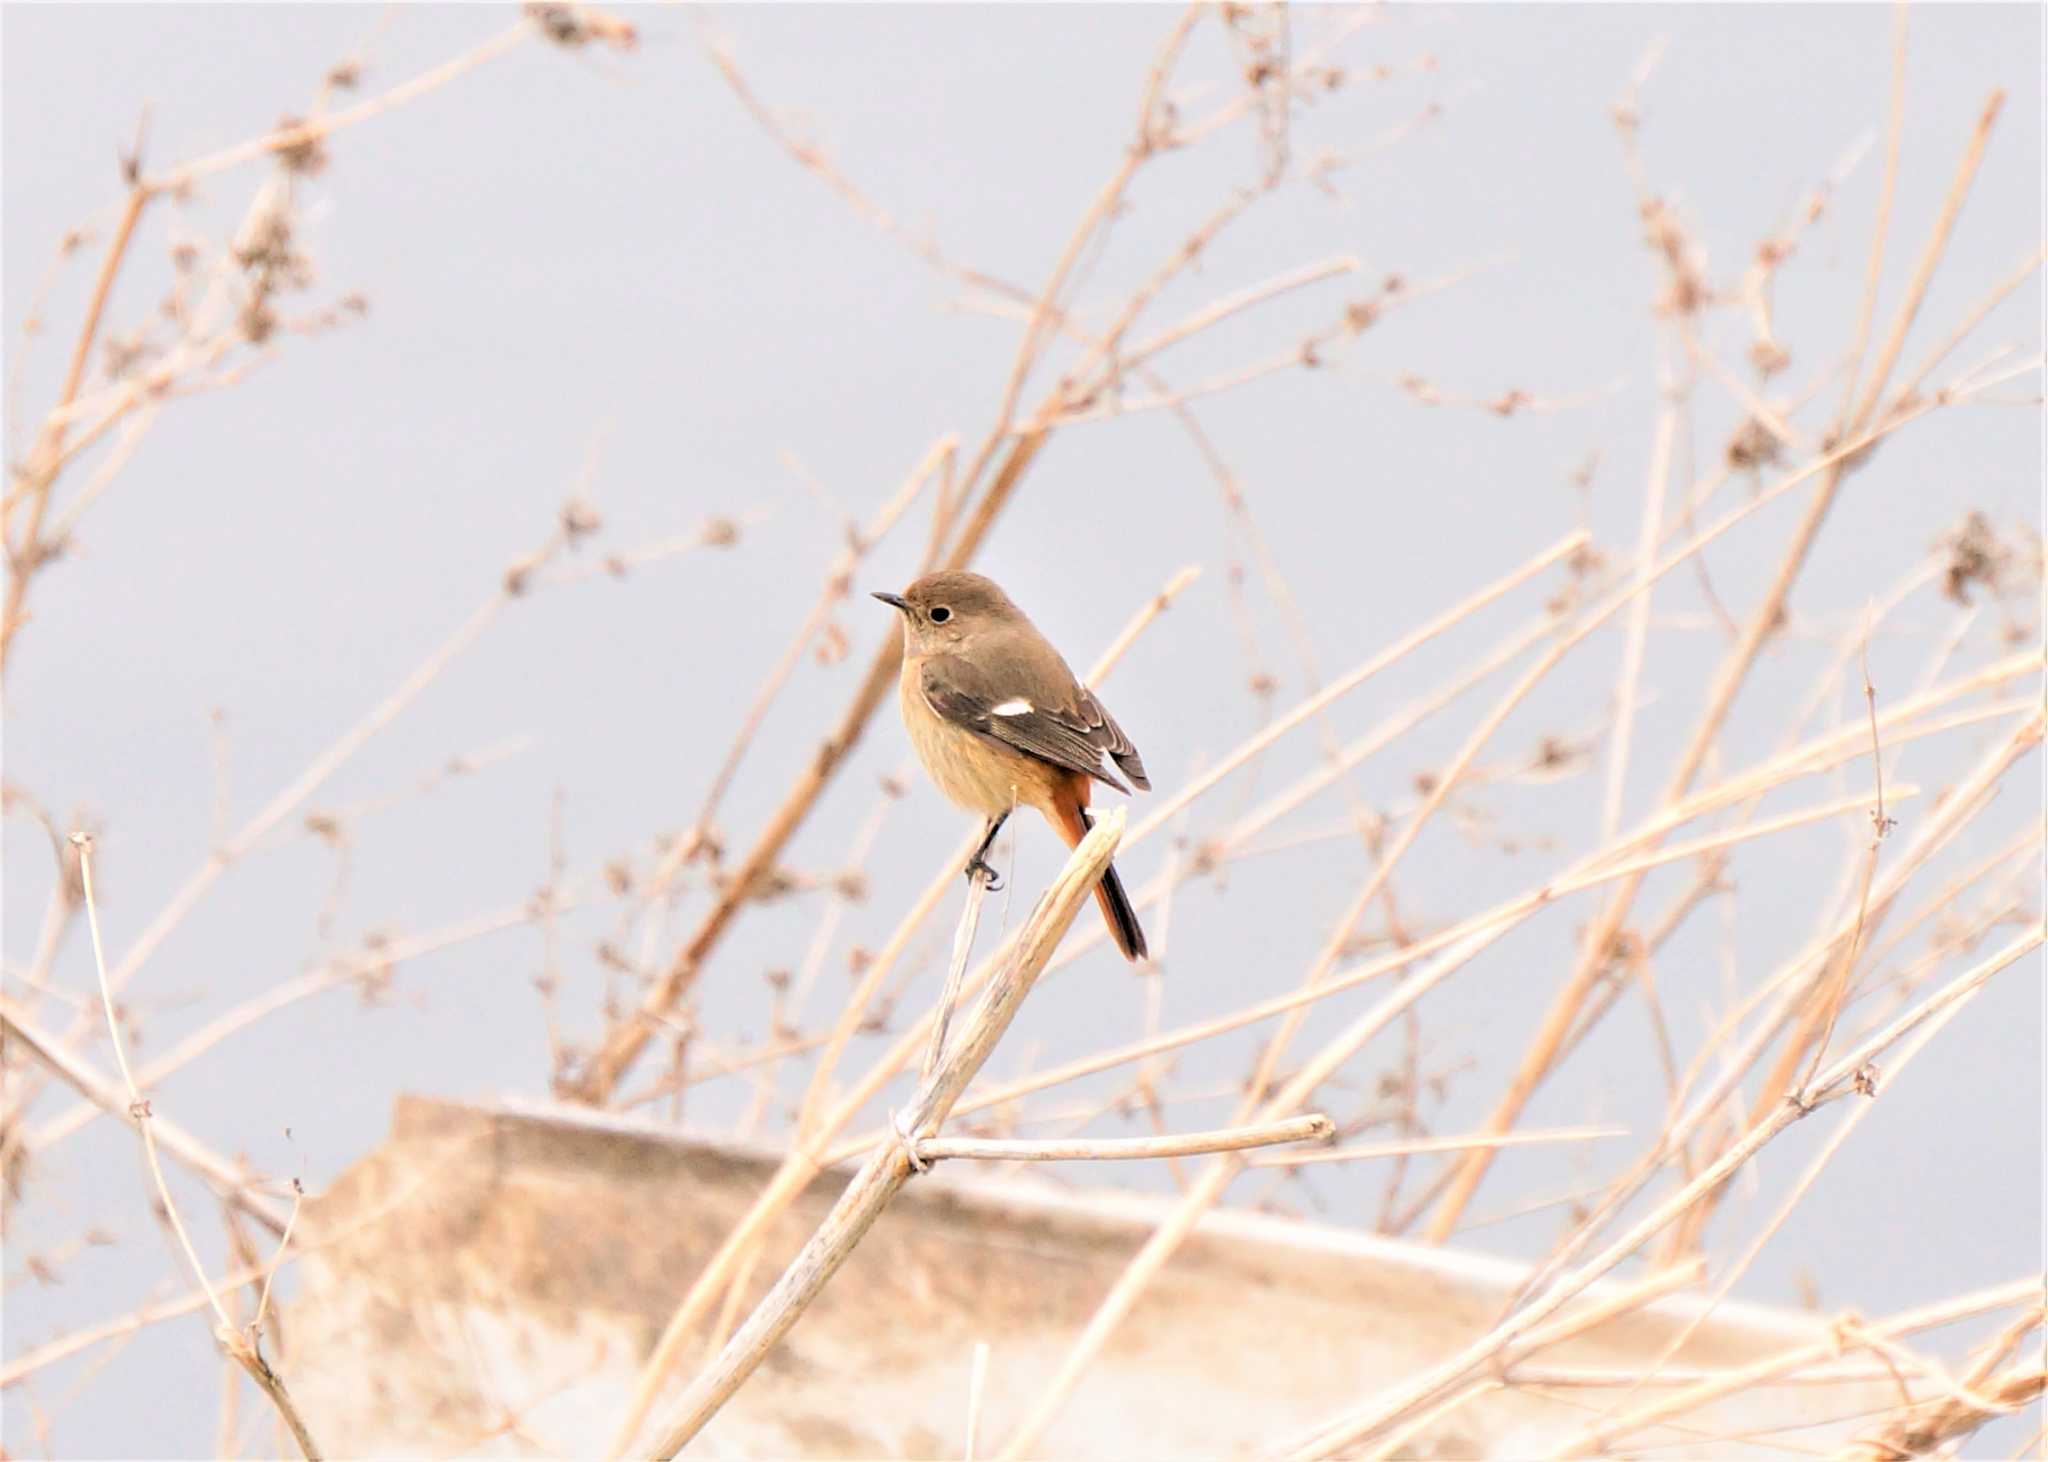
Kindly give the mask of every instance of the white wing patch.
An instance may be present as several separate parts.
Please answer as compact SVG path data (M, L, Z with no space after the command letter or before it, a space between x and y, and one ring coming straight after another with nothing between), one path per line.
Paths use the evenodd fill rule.
M1017 697L1005 701L991 708L991 714L999 716L1012 717L1030 714L1034 709L1029 701L1021 697Z

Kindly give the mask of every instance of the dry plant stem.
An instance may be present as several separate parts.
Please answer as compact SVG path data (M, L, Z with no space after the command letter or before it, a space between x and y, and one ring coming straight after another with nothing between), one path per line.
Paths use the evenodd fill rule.
M1201 566L1192 564L1183 567L1149 600L1137 611L1102 656L1096 669L1092 670L1084 683L1099 689L1101 679L1160 614L1170 607L1174 600L1202 574Z
M1608 1218L1634 1197L1670 1157L1684 1153L1686 1144L1729 1103L1743 1073L1748 1072L1799 1005L1805 977L1851 930L1845 925L1829 932L1734 1010L1706 1040L1681 1085L1674 1109L1687 1098L1710 1059L1721 1058L1721 1075L1666 1125L1650 1152L1610 1186L1589 1217L1525 1283L1515 1302L1547 1285L1553 1276L1594 1242ZM2026 718L2005 742L1985 755L1959 788L1953 790L1873 892L1872 907L1881 910L1894 900L1913 872L1946 845L2016 760L2040 740L2042 721L2038 703L2029 703ZM1741 1020L1775 997L1775 1007L1734 1052L1722 1054Z
M1753 1120L1761 1120L1768 1106L1791 1087L1791 1072L1810 1042L1814 1050L1801 1086L1808 1084L1821 1059L1848 994L1853 968L1861 951L1879 845L1893 824L1886 814L1882 776L1882 754L1874 692L1868 673L1868 646L1871 617L1867 614L1862 640L1864 674L1863 685L1867 711L1876 798L1872 821L1875 834L1863 861L1855 927L1847 943L1842 946L1835 967L1818 988L1818 997L1805 1023L1787 1043L1774 1070L1761 1087ZM1699 1228L1714 1205L1706 1204L1697 1209L1673 1236L1672 1243L1689 1246L1697 1241ZM1822 1028L1818 1041L1812 1040L1816 1023Z
M85 833L72 835L78 850L82 889L108 1032L127 1091L131 1121L141 1136L146 1162L158 1199L194 1274L205 1290L219 1324L214 1338L269 1398L308 1462L316 1462L321 1454L280 1377L263 1358L255 1343L234 1324L199 1258L170 1191L159 1157L151 1107L134 1081L121 1036L100 939L92 877L91 840Z
M1594 1456L1605 1450L1607 1442L1767 1382L1837 1360L1847 1344L1861 1343L1875 1350L1879 1343L1923 1329L1935 1328L1990 1311L2039 1300L2040 1280L2034 1277L1902 1313L1876 1325L1843 1326L1843 1334L1717 1373L1624 1417L1587 1430L1557 1457Z
M1624 649L1615 696L1602 823L1602 835L1611 839L1620 828L1629 756L1653 599L1647 583L1632 603L1625 631ZM1656 561L1656 547L1661 537L1663 512L1680 409L1676 402L1667 401L1658 415L1649 479L1646 485L1636 559L1638 576L1647 575Z
M959 996L967 962L974 942L983 901L989 886L990 876L982 867L975 867L967 873L968 892L956 931L944 985L931 1024L931 1037L921 1066L920 1079L928 1082L941 1063L953 1012Z
M671 1457L692 1439L751 1374L808 1307L912 1174L911 1154L901 1147L879 1149L852 1181L816 1233L713 1364L682 1397L676 1417L654 1449L654 1456ZM914 1095L903 1124L913 1141L936 1131L965 1087L993 1051L1057 945L1112 858L1125 826L1121 807L1104 816L1076 848L1016 941L1012 958L987 989L966 1024L956 1050Z
M1986 98L1954 178L1942 204L1908 287L1854 414L1850 417L1848 431L1855 432L1869 424L1940 262L1949 239L1971 187L2005 99L2003 89L1994 89Z
M2010 275L1993 288L1966 313L1945 339L1930 351L1927 357L1895 392L1886 412L1887 416L1896 413L1916 397L1927 378L1957 345L1971 333L1995 307L2016 290L2048 259L2048 249L2039 249Z
M598 1106L611 1100L618 1084L650 1040L660 1018L668 1015L693 983L761 876L771 868L857 742L893 684L901 654L901 637L892 630L885 638L853 698L766 824L722 892L662 973L650 986L635 1014L611 1030L580 1076L564 1087L562 1095ZM1019 445L963 530L946 562L953 567L964 566L991 526L996 512L1037 450L1035 441Z
M1567 1389L1623 1389L1639 1383L1640 1373L1628 1369L1579 1366L1517 1364L1511 1375L1515 1386ZM1895 1382L1901 1374L1900 1367L1891 1363L1861 1364L1840 1363L1814 1366L1774 1380L1774 1385L1826 1387L1877 1382ZM1663 1368L1651 1385L1673 1387L1717 1379L1723 1368L1691 1366Z
M1305 723L1317 711L1376 672L1498 596L1582 540L1576 534L1507 577L1405 639L1393 649L1374 657L1366 666L1307 700L1286 718L1262 731L1216 768L1207 771L1144 822L1129 840L1132 844L1167 821L1226 774L1255 755L1285 731ZM862 1105L892 1073L899 1056L893 1054L878 1065L862 1088L840 1106L841 1120ZM927 901L937 898L937 888L927 891Z
M360 979L386 966L409 961L468 940L531 923L534 911L522 904L481 916L441 930L389 942L370 956L340 961L277 986L223 1013L138 1070L137 1081L144 1086L155 1086L231 1036L296 1003ZM58 1115L34 1130L29 1139L31 1150L45 1151L90 1124L106 1107L89 1100Z
M1335 1123L1325 1114L1311 1114L1298 1118L1197 1133L1124 1139L1079 1139L1046 1141L941 1137L925 1139L916 1144L917 1155L923 1160L969 1159L995 1161L1125 1160L1178 1157L1243 1150L1299 1142L1326 1142L1335 1136Z
M1568 870L1549 883L1459 923L1417 939L1396 952L1339 972L1315 988L1295 991L1147 1039L1075 1060L964 1100L957 1109L959 1115L1009 1103L1024 1096L1120 1065L1169 1052L1324 1000L1394 972L1464 940L1480 936L1496 937L1562 896L1791 828L1863 809L1868 799L1852 797L1762 823L1701 839L1611 867L1601 867L1597 858ZM861 1154L878 1137L871 1134L831 1150L823 1159L828 1164ZM1700 804L1687 815L1700 816L1715 809L1719 802ZM1637 834L1635 841L1647 840L1661 830L1662 824Z
M1474 1372L1509 1354L1517 1341L1658 1234L1706 1194L1715 1190L1780 1133L1824 1103L1852 1095L1859 1074L1871 1060L1913 1029L1973 996L1992 976L2042 945L2042 930L2035 928L1861 1044L1823 1072L1804 1101L1780 1103L1769 1120L1749 1130L1718 1159L1593 1257L1459 1353L1359 1410L1326 1426L1289 1456L1301 1459L1330 1456L1376 1439L1388 1429L1467 1383Z
M1704 1273L1704 1262L1697 1259L1654 1272L1639 1283L1528 1332L1518 1347L1516 1363L1500 1365L1496 1376L1454 1392L1434 1407L1423 1411L1381 1439L1378 1447L1364 1455L1377 1462L1413 1455L1408 1449L1415 1437L1444 1420L1468 1402L1493 1389L1527 1383L1519 1357L1531 1356L1696 1284Z
M1131 837L1134 843L1171 821L1183 808L1284 737L1409 654L1427 644L1581 548L1589 540L1584 532L1573 532L1525 561L1507 574L1422 625L1295 706L1214 765L1205 770L1142 821Z
M220 150L145 181L144 186L152 192L177 192L203 177L267 155L318 143L335 133L410 102L491 61L535 36L534 22L524 19L471 50L358 105Z
M1650 1383L1701 1327L1740 1280L1768 1242L1779 1231L1848 1138L1877 1105L1872 1101L1851 1105L1810 1163L1740 1256L1723 1270L1708 1300L1685 1326L1665 1344L1616 1404L1633 1394L1637 1385ZM1953 1005L1911 1035L1894 1058L1888 1060L1885 1080L1890 1084L1962 1007ZM1590 1433L1575 1445L1601 1447L1634 1426L1624 1428L1619 1421L1602 1422L1597 1445Z
M690 835L679 841L675 858L677 863L708 831L728 787L769 708L836 605L845 600L854 571L874 547L884 539L940 465L957 448L956 440L948 435L935 442L896 495L881 507L871 524L855 530L849 523L849 542L829 571L816 601L755 697L725 758L713 778ZM674 868L665 864L663 872L673 877ZM664 886L668 880L657 874L656 884Z
M1944 1398L1906 1415L1880 1436L1845 1449L1836 1455L1844 1462L1902 1462L1906 1458L1946 1454L1954 1442L1970 1436L1991 1420L2017 1412L2039 1401L2048 1386L2048 1368L2016 1369L1990 1384L1984 1397L1968 1399Z
M1969 1435L1994 1418L2015 1412L2038 1400L2048 1385L2048 1371L2039 1366L2040 1348L2035 1346L2032 1367L2015 1367L2001 1377L1995 1373L2048 1315L2048 1310L2037 1304L1984 1346L1959 1384L1939 1374L1936 1378L1945 1394L1916 1406L1903 1407L1892 1422L1874 1437L1862 1439L1836 1454L1842 1462L1891 1462L1948 1449L1944 1444Z
M974 1346L970 1373L969 1398L964 1455L964 1462L975 1462L986 1385L990 1348L987 1342L977 1341Z
M1138 134L1079 222L1037 301L1006 383L996 422L962 476L962 495L972 491L1002 449L1004 454L985 490L966 515L945 557L945 567L964 568L979 547L1065 408L1065 386L1051 392L1025 427L1012 428L1023 386L1038 353L1045 324L1059 315L1055 302L1084 246L1110 218L1136 170L1158 147L1152 123L1171 67L1201 8L1193 5L1182 14L1156 54L1141 95ZM900 639L890 634L844 716L764 828L735 875L730 889L706 915L660 978L649 988L637 1016L614 1029L579 1078L566 1088L565 1095L598 1105L610 1100L619 1080L651 1039L656 1019L668 1013L697 977L755 879L769 866L809 811L883 699L900 659ZM1090 358L1069 374L1076 380L1094 365ZM815 155L798 154L807 166L817 167Z
M1629 1136L1626 1129L1603 1127L1583 1127L1482 1136L1428 1138L1378 1144L1350 1144L1315 1152L1268 1156L1251 1160L1251 1166L1295 1167L1300 1165L1400 1157L1466 1150L1478 1144L1497 1147L1545 1145Z
M914 1051L915 1030L907 1034L858 1091L822 1117L839 1058L865 1018L874 998L905 948L943 898L979 839L979 832L969 834L938 869L865 972L825 1044L802 1103L796 1124L797 1144L739 1225L730 1233L687 1292L640 1372L632 1401L612 1443L613 1455L620 1455L637 1434L690 1333L761 1234L821 1170L823 1144L836 1134ZM1194 577L1185 569L1143 607L1084 677L1084 683L1099 688L1137 637Z
M1066 246L1036 304L1005 387L998 415L999 428L1012 420L1041 339L1073 267L1099 224L1110 216L1139 167L1151 156L1156 145L1155 115L1167 79L1187 37L1204 7L1193 3L1184 9L1155 55L1140 97L1135 136L1113 174L1102 186Z
M711 31L702 11L698 11L700 38L713 63L756 123L798 163L814 173L858 214L926 261L931 267L966 285L1031 304L1031 296L1023 289L948 259L933 243L905 227L891 213L859 189L825 158L819 149L793 135L751 89L728 48Z
M865 1020L873 1001L914 936L952 888L962 866L972 854L980 838L979 830L968 835L931 879L865 971L827 1039L823 1054L814 1070L799 1111L796 1129L799 1140L808 1142L818 1124L821 1111L832 1094L832 1079L845 1048Z
M39 1030L13 998L0 993L0 1030L91 1102L135 1127L139 1122L121 1085L108 1079L74 1054L52 1034ZM249 1189L249 1178L236 1164L193 1137L167 1117L151 1117L154 1140L173 1157L200 1176L228 1203L280 1236L289 1220L288 1211Z
M1908 6L1900 0L1895 5L1891 80L1888 99L1886 153L1854 339L1844 374L1844 396L1838 416L1847 421L1873 324L1899 171L1904 129L1904 93L1907 54Z
M1005 1447L1005 1457L1029 1456L1074 1385L1153 1276L1191 1230L1200 1213L1217 1200L1243 1163L1225 1156L1209 1166L1174 1213L1163 1222L1104 1299L1037 1406ZM1402 987L1352 1023L1289 1080L1289 1084L1263 1108L1263 1116L1278 1116L1297 1107L1350 1056L1419 998L1507 932L1513 920L1471 921L1448 934L1456 940L1430 968L1411 975ZM1290 1001L1299 1004L1331 992L1343 981L1334 979L1298 992ZM1548 887L1525 901L1529 912L1555 895ZM1394 967L1413 962L1420 951L1404 950L1389 958ZM1530 683L1527 679L1508 704Z
M190 1265L202 1284L210 1283L168 1189L158 1155L150 1104L141 1094L129 1066L110 989L99 934L91 868L91 840L84 834L73 834L73 841L79 850L79 866L105 1021L129 1102L129 1113L142 1140L148 1169L169 1222ZM223 1330L232 1332L235 1328L217 1294L209 1288L208 1297Z
M1737 693L1782 614L1792 588L1851 465L1850 455L1835 451L1823 460L1828 465L1784 553L1774 579L1715 678L1706 707L1668 782L1666 800L1683 795L1716 740ZM1641 882L1631 881L1618 888L1588 934L1570 978L1558 994L1486 1127L1501 1132L1511 1127L1558 1058L1562 1045L1607 964L1608 954L1627 917ZM1982 112L1860 403L1836 438L1861 434L1895 363L1973 181L2003 96L1995 91ZM1442 1242L1449 1234L1486 1173L1491 1155L1482 1149L1469 1155L1423 1232L1428 1241Z
M1477 731L1470 736L1448 767L1440 772L1430 795L1401 831L1393 849L1386 853L1338 925L1305 980L1305 990L1322 982L1334 952L1354 933L1356 923L1423 825L1448 798L1469 764L1513 709L1564 656L1625 605L1647 595L1658 578L1735 522L1741 510L1695 538L1693 544L1657 564L1641 566L1630 589L1588 615L1527 672ZM1248 1088L1250 1101L1260 1097L1298 1025L1299 1016L1291 1016L1266 1047ZM1807 473L1798 473L1768 493L1775 496ZM1684 788L1675 788L1666 801L1679 797ZM1490 1155L1482 1149L1474 1154L1481 1159ZM1763 502L1761 495L1748 508L1754 508Z
M1807 1024L1786 1042L1779 1069L1767 1081L1763 1091L1773 1093L1772 1100L1786 1091L1809 1086L1835 1032L1836 1024L1848 999L1857 961L1863 952L1872 881L1876 870L1879 843L1874 840L1866 850L1857 900L1855 924L1848 938L1842 942L1835 969L1818 985ZM1795 1084L1788 1075L1810 1043L1811 1051L1803 1077ZM1879 807L1883 807L1881 782L1878 787Z
M1160 352L1232 316L1286 294L1327 280L1354 274L1364 267L1360 259L1347 254L1306 266L1213 302L1140 344L1117 360L1123 371L1132 371Z
M709 1365L730 1338L739 1316L739 1308L758 1265L763 1251L757 1247L747 1255L728 1290L723 1306L706 1335L701 1350L701 1365Z
M1002 1458L1015 1459L1036 1455L1044 1435L1075 1386L1145 1288L1245 1165L1242 1159L1223 1154L1206 1166L1175 1210L1155 1230L1098 1307L1041 1398L1003 1448ZM1500 936L1502 929L1470 938L1427 969L1414 974L1401 990L1358 1019L1325 1052L1354 1049L1407 1009L1422 994ZM1264 1115L1277 1116L1299 1105L1341 1063L1340 1059L1313 1062L1262 1108Z
M484 45L358 106L230 147L159 176L140 176L139 162L131 161L130 185L91 294L56 403L47 417L31 456L25 486L9 491L5 519L11 529L15 501L25 496L30 507L23 535L6 534L9 569L4 605L0 607L0 684L10 663L13 638L25 616L25 599L30 584L46 560L41 534L55 480L77 453L65 451L65 430L78 404L78 395L116 274L132 243L137 226L148 204L159 196L178 193L202 177L245 162L316 142L346 127L414 100L503 53L535 33L532 21L523 20ZM108 426L136 402L133 397L101 423Z
M1646 569L1631 596L1619 598L1560 638L1525 673L1469 735L1444 768L1438 769L1421 806L1406 820L1390 846L1378 852L1374 868L1333 929L1300 985L1304 993L1323 985L1364 914L1386 886L1394 870L1434 814L1445 804L1476 756L1515 707L1574 648L1603 623L1607 616L1647 590L1656 576ZM1245 1121L1266 1094L1279 1063L1306 1016L1306 1005L1291 1010L1260 1053L1237 1118Z
M1319 984L1328 968L1329 951L1338 948L1422 825L1454 788L1468 763L1505 717L1563 657L1632 600L1648 591L1657 580L1761 506L1815 473L1836 471L1849 455L1892 428L1886 427L1861 442L1808 465L1696 535L1649 570L1639 573L1632 585L1599 608L1585 614L1519 682L1437 778L1430 797L1404 828L1399 840L1374 871L1366 889L1341 920L1326 949L1304 981L1304 990ZM1299 1022L1292 1018L1267 1047L1249 1090L1258 1097ZM1584 967L1588 989L1605 963L1588 961ZM1631 897L1640 879L1628 880L1620 894ZM1551 1043L1552 1054L1570 1030L1566 1025ZM1490 1158L1487 1150L1475 1150L1468 1162ZM1666 795L1667 804L1684 794L1680 785ZM1593 947L1605 948L1611 933ZM1492 1130L1505 1130L1506 1123L1495 1123ZM1689 785L1694 768L1684 778Z
M208 1308L215 1293L224 1293L262 1280L273 1267L267 1263L247 1265L229 1272L176 1298L148 1305L126 1315L80 1329L21 1354L0 1367L0 1389L10 1387L38 1371L105 1342L122 1338L157 1323Z
M315 758L294 781L281 790L197 871L135 940L112 973L112 985L117 994L227 869L256 845L319 788L343 764L398 717L462 653L476 641L515 596L509 589L501 588L489 597L380 704Z
M225 872L311 796L342 765L401 714L467 647L475 641L517 593L509 578L387 698L312 761L297 779L277 794L225 844L215 850L131 944L109 977L112 990L119 993ZM538 567L562 547L567 532L559 524L539 549L518 561L514 569ZM66 1036L74 1048L90 1035L91 1019L83 1015ZM0 1117L0 1130L10 1130L20 1120L21 1102Z
M1846 995L1855 959L1867 932L1888 914L1911 874L1961 829L2013 762L2040 741L2041 721L2038 715L2029 717L1983 759L1960 788L1954 789L1917 832L1898 863L1873 893L1877 843L1873 841L1864 859L1862 881L1852 920L1837 928L1787 974L1779 1012L1762 1027L1735 1065L1746 1071L1778 1029L1796 1019L1778 1059L1759 1091L1749 1122L1762 1122L1778 1099L1795 1092L1793 1076L1807 1045L1819 1031L1823 1046ZM1676 1241L1691 1245L1718 1200L1718 1193L1687 1216ZM1808 993L1790 982L1813 961L1822 961L1822 974ZM1811 1086L1811 1067L1797 1087ZM1832 962L1826 960L1829 951L1837 951Z
M55 1339L0 1366L0 1387L12 1386L30 1374L100 1344L125 1341L137 1331L209 1306L209 1292L224 1292L263 1280L309 1247L302 1239L293 1251L280 1250L264 1265L249 1265L227 1272L219 1280L175 1298L145 1305L113 1319L97 1323ZM367 1213L362 1214L340 1229L324 1233L316 1244L330 1244L369 1230L397 1211L427 1195L428 1179L418 1179L408 1182ZM292 1215L286 1215L285 1228L292 1226ZM462 1145L472 1144L477 1139L465 1138Z
M55 407L34 450L27 489L29 517L20 536L7 535L8 581L4 605L0 610L0 678L11 662L12 637L25 616L24 602L27 590L42 562L41 532L55 480L62 464L65 415L76 399L111 289L150 194L139 185L130 191L101 264ZM11 526L11 505L5 516Z
M914 1055L921 1032L907 1032L859 1085L822 1121L802 1151L793 1152L685 1296L642 1376L621 1448L629 1443L686 1334L701 1319L732 1272L738 1255L745 1252L826 1163L862 1152L872 1139L857 1141L827 1155L823 1144L870 1101L897 1069ZM1826 766L1827 755L1856 755L1854 738L1837 747L1839 737L1823 739L1780 758L1771 767L1755 771L1725 787L1700 795L1652 820L1651 828L1668 828L1769 787L1784 779ZM1220 1029L1232 1029L1378 976L1457 940L1486 930L1496 916L1504 917L1514 904L1472 920L1404 956L1365 966L1320 988L1231 1020ZM1911 698L1886 712L1886 720L1904 722L1968 691L2040 670L2039 653L2016 655L1944 691ZM943 896L971 845L965 843L928 886L918 905L893 937L878 966L890 959ZM1201 1029L1114 1053L1103 1065L1140 1058L1213 1032ZM1215 782L1207 774L1174 801L1163 815L1147 820L1128 841L1133 843ZM1700 534L1671 561L1675 564L1758 505L1731 513L1719 526ZM1241 764L1274 739L1269 727L1227 760L1231 767ZM1300 724L1338 688L1332 686L1303 708L1292 724ZM1761 502L1787 489L1825 464L1819 464L1775 487ZM1546 888L1526 898L1526 913L1555 896ZM1561 555L1583 539L1576 534L1552 551ZM1410 639L1416 645L1443 626L1438 625ZM961 1110L982 1106L982 1102L964 1103ZM1065 1068L1060 1080L1078 1074ZM822 1095L818 1083L814 1082L813 1097ZM1478 606L1469 600L1466 611Z

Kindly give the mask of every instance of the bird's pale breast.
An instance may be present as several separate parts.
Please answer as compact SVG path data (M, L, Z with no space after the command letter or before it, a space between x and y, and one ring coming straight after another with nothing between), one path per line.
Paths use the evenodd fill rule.
M1051 802L1055 784L1070 775L1032 757L1015 752L941 718L924 700L918 662L907 658L899 680L899 699L902 716L913 747L934 783L955 805L989 818L1020 805L1044 810Z

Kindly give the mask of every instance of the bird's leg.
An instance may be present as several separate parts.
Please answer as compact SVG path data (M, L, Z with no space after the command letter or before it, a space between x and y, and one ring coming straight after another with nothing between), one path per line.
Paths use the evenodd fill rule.
M985 875L987 891L998 891L1001 885L998 873L986 860L987 853L1010 814L1007 808L1002 814L989 818L983 839L966 865L964 872L971 879L978 873Z

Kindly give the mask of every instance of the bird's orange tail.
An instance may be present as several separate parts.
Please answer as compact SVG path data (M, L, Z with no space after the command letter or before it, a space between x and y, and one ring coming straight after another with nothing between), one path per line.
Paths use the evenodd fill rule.
M1113 938L1126 959L1134 963L1146 960L1148 953L1145 937L1137 916L1113 864L1105 869L1094 895ZM1075 778L1080 785L1071 796L1058 799L1054 825L1070 848L1077 845L1093 825L1086 809L1087 785L1085 778Z

